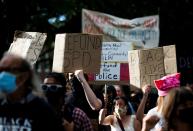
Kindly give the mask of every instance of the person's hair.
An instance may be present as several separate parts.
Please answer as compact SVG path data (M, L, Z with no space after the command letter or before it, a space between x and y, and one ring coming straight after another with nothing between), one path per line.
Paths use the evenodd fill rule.
M157 108L158 106L157 110L159 111L162 110L162 109L164 105L164 96L159 96L157 99Z
M36 74L34 70L32 68L31 64L25 59L17 55L16 55L6 52L4 55L4 57L8 57L9 56L19 60L19 63L18 63L20 67L19 69L18 67L18 71L23 72L28 72L29 75L27 81L26 79L25 85L27 85L27 87L31 92L32 90L32 94L37 95L37 96L45 98L45 97L40 85L42 85L39 83L41 83L40 79Z
M164 102L164 106L162 112L163 115L168 122L168 129L175 129L177 121L186 123L192 130L193 128L193 120L192 122L193 114L193 94L191 90L186 87L182 87L177 89L172 89L166 97L165 96ZM192 104L188 105L188 102ZM179 108L180 106L181 108L181 109Z
M64 74L62 73L52 72L50 72L46 74L45 78L54 78L57 82L63 86L64 94L66 91L66 79Z
M127 106L127 111L126 115L131 115L132 113L130 107L129 109L128 100L126 97L118 96L114 99L114 108L115 110L115 105L118 100L121 99L124 101L126 108Z
M116 92L115 87L111 85L107 85L107 94L108 94L112 93L112 97L115 98L116 96ZM103 86L102 92L104 93L105 91L105 87Z
M126 98L127 96L127 99L130 99L130 89L128 85L114 85L115 89L116 87L116 86L120 88L121 92L123 93Z
M80 96L84 94L84 92L80 91L82 90L82 85L80 81L78 79L73 73L72 76L71 80L69 80L70 84L72 88L72 91L75 96ZM85 76L86 81L88 81L88 75L84 73L84 78ZM89 86L92 88L92 85ZM83 94L81 94L82 92Z

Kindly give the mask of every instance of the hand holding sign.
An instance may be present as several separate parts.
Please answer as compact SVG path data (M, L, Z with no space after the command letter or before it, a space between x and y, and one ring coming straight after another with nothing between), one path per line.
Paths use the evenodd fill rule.
M75 73L75 75L80 82L86 81L85 80L85 79L84 75L83 70L76 70Z

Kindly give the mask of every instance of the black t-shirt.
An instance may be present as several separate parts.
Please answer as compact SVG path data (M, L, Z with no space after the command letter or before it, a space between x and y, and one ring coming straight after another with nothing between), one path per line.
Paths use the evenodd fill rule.
M8 102L2 102L5 100L1 100L0 103L0 129L3 130L13 130L38 131L64 131L60 119L56 117L53 110L51 108L46 102L45 100L38 97L35 97L34 99L29 102L25 103L17 103L11 104Z

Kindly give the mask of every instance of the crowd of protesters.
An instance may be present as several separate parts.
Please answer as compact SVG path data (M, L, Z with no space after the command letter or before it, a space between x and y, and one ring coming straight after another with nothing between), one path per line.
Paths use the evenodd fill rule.
M0 61L0 131L9 130L9 131L22 130L27 130L38 131L42 130L51 131L55 130L58 131L104 131L161 131L189 131L193 130L193 92L190 84L185 87L180 87L180 73L173 74L164 76L164 77L154 81L156 85L146 85L135 91L130 91L129 85L106 85L96 89L95 85L88 84L88 76L81 70L76 70L75 72L66 74L62 73L51 72L47 74L42 82L34 71L29 63L24 59L18 56L6 53ZM152 89L157 89L157 93L152 94ZM157 99L157 105L155 102Z

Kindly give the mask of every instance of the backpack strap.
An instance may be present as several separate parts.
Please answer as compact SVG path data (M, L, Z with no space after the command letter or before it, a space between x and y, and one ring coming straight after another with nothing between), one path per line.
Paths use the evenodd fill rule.
M122 131L126 131L125 130L122 123L120 119L116 116L117 119L120 127Z

